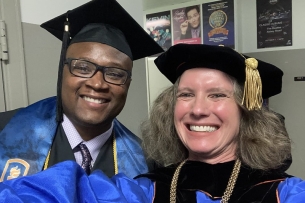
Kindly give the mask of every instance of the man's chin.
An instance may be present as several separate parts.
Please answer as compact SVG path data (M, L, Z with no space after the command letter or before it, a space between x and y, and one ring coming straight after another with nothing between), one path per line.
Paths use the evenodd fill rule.
M106 121L104 119L96 118L89 118L87 119L83 119L82 122L84 126L90 127L94 127L101 126L105 125Z

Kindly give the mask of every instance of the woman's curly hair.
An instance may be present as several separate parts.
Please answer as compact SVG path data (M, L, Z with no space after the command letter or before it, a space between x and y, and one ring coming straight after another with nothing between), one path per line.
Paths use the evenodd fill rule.
M234 94L235 100L239 107L241 113L241 117L239 133L237 139L237 145L236 156L246 165L254 169L260 169L265 170L278 168L282 166L286 160L291 158L291 143L284 124L276 113L264 107L260 110L254 110L250 111L242 105L243 88L234 78L230 77L234 85ZM149 119L143 122L141 127L143 142L142 141L143 148L149 157L159 164L165 166L169 164L181 162L188 157L188 151L179 138L174 125L174 110L176 102L176 95L178 86L180 79L178 79L175 84L164 90L156 99L150 111L150 115Z

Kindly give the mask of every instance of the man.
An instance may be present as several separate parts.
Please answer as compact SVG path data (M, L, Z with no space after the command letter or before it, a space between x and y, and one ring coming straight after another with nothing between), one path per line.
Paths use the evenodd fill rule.
M123 172L132 177L148 170L142 150L139 144L139 139L114 118L120 113L124 106L129 86L131 81L132 61L164 51L115 0L94 0L42 24L41 26L63 41L58 74L57 97L49 98L40 101L25 108L3 113L0 116L0 135L1 139L0 148L0 181L36 173L57 163L66 160L75 160L88 173L95 169L102 169L109 177L119 172Z
M185 8L185 13L187 20L186 20L180 25L181 33L180 39L181 39L200 38L201 34L200 17L200 11L199 6L190 6Z

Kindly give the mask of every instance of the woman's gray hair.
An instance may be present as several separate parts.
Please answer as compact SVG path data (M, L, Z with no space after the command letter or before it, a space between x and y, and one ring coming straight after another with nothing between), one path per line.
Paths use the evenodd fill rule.
M236 156L246 165L254 169L260 169L265 170L278 168L282 166L286 160L291 158L291 143L284 124L276 113L271 111L264 107L260 110L255 110L249 111L241 104L243 93L243 87L237 83L235 79L230 77L234 85L234 96L241 113L241 117L239 133L237 139L237 145ZM173 163L177 163L182 161L188 157L188 151L179 138L174 125L174 110L176 102L176 95L180 77L174 85L164 90L156 99L150 111L150 115L149 119L143 122L141 127L143 142L142 141L143 148L149 157L159 164L165 166Z

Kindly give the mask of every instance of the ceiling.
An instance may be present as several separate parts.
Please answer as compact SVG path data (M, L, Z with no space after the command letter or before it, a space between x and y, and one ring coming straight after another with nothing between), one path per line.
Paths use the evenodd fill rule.
M194 1L197 1L195 0L143 0L143 11L161 7L166 6L182 3Z

